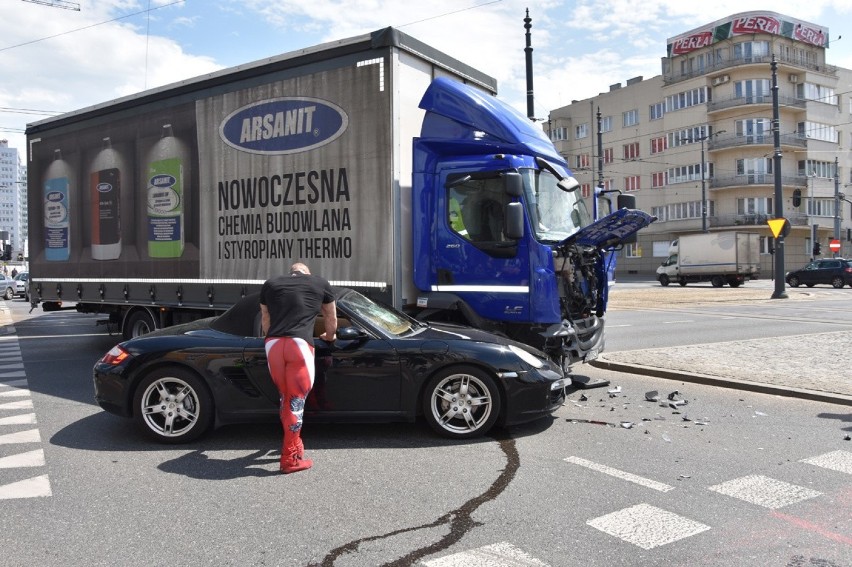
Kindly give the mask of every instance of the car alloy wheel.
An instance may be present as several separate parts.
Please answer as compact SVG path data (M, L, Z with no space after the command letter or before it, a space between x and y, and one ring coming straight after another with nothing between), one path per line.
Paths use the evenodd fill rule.
M500 392L493 378L483 371L471 366L458 366L443 371L432 378L427 385L424 398L424 413L427 421L436 432L444 436L454 438L469 438L485 434L495 424L501 409L501 399Z
M788 282L791 287L797 287L800 285L800 281L798 277L794 276L789 278Z
M212 421L213 411L212 399L205 385L189 371L178 368L160 368L147 375L137 386L134 397L134 417L137 423L148 436L160 442L174 444L192 441L207 431Z
M832 286L835 288L839 289L843 287L844 287L844 282L842 278L838 276L835 276L832 280Z

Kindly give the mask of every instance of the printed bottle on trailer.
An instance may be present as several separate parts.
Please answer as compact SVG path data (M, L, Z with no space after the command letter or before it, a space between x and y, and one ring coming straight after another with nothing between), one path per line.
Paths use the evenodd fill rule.
M91 255L94 260L111 260L119 258L121 249L120 194L123 175L122 171L126 169L122 158L116 150L112 148L110 138L104 138L103 148L94 159L90 169L89 186L91 205Z
M49 261L67 261L70 256L70 233L69 216L70 210L69 201L71 190L71 184L74 177L69 164L61 158L61 153L58 148L54 153L54 160L45 172L44 193L44 241L45 259Z
M184 144L174 136L170 123L163 126L161 139L153 146L148 155L146 180L147 190L147 215L148 255L153 258L176 258L182 256L185 244L184 200L188 169L188 152Z

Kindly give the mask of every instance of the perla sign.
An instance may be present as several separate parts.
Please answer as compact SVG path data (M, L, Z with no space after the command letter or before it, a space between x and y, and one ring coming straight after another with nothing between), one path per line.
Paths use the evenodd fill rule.
M308 97L288 97L265 100L242 107L227 116L220 125L220 136L225 143L240 151L258 154L289 154L302 152L314 149L329 143L341 136L348 126L348 115L339 107L330 102Z

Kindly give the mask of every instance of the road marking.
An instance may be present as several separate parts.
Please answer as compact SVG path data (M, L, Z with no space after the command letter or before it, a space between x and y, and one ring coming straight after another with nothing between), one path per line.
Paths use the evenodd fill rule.
M0 386L7 386L15 388L26 387L28 384L26 379L8 380L0 373ZM19 373L22 375L25 373Z
M852 452L842 450L838 450L815 457L799 460L801 462L818 466L824 468L848 474L852 474Z
M674 491L674 487L652 480L627 472L577 457L572 456L564 459L567 462L575 464L624 480L655 490L662 492Z
M776 509L821 495L820 492L760 475L750 475L712 486L707 489L770 509Z
M20 389L16 388L11 390L5 391L0 391L0 398L25 397L30 396L31 392L27 389Z
M689 323L693 323L696 321L692 320L675 320L673 321L665 321L661 323L664 324L674 324Z
M644 503L586 521L587 525L646 550L648 550L698 534L711 529L711 527L665 510Z
M29 467L46 466L43 449L37 449L27 452L0 458L0 469L19 468Z
M41 441L39 429L31 429L29 430L21 431L19 432L0 435L0 445L6 444L29 443L37 443Z
M529 555L520 549L507 542L499 543L485 546L467 551L457 553L437 559L420 562L426 567L496 567L500 566L513 567L547 567L547 564Z
M28 414L21 414L4 418L0 418L0 426L5 425L32 424L36 424L36 417L34 413Z
M47 474L36 477L0 486L0 499L14 499L51 496L52 492Z

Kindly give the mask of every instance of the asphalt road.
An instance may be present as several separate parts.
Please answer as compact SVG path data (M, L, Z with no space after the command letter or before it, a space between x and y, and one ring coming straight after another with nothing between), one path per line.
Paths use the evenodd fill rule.
M102 412L92 400L91 366L118 338L105 336L93 317L67 312L28 315L22 301L5 302L13 324L0 338L0 553L3 565L380 565L553 565L639 565L852 566L852 442L843 440L852 430L848 407L700 386L585 367L586 374L610 380L613 394L606 388L571 392L570 401L552 417L472 442L452 442L434 436L424 424L305 426L305 443L316 467L302 474L283 476L276 473L279 426L229 426L185 447L154 445L138 435L131 422ZM668 395L676 390L687 405L668 408ZM645 401L648 391L658 391L661 401Z

